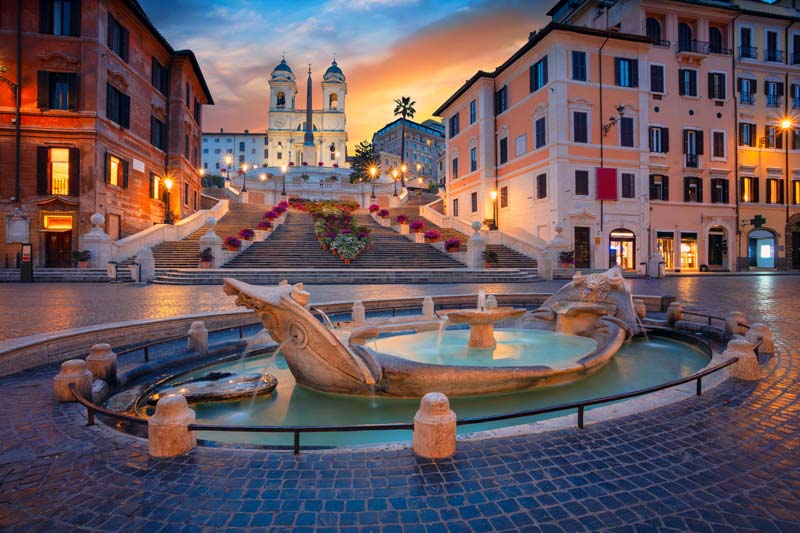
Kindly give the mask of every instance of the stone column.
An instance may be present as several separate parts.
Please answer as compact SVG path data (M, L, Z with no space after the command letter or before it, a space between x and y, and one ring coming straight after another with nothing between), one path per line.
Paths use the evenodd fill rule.
M428 296L423 299L422 306L422 313L424 317L429 318L435 318L435 306L432 297Z
M554 276L553 275L553 259L551 254L546 250L537 260L537 273L539 277L545 280L552 280Z
M759 354L773 354L775 350L774 340L771 332L767 326L761 323L755 323L750 326L745 336L745 339L752 344L757 347Z
M353 305L351 315L351 320L354 322L363 322L366 320L365 313L365 309L363 303L360 301L356 301Z
M208 355L208 331L203 321L193 321L188 332L187 343L187 347L189 350L193 350L202 355Z
M89 354L86 359L86 363L95 380L102 380L108 383L115 383L117 378L117 357L108 343L100 343L92 346Z
M94 227L87 233L80 237L79 250L88 250L91 254L89 261L89 268L105 268L108 262L113 259L113 242L110 238L104 231L102 227L105 222L105 216L99 213L95 213L89 218Z
M75 384L80 395L87 399L92 399L92 373L87 367L85 361L78 359L72 359L66 361L61 364L60 371L54 378L53 385L53 390L55 399L61 402L72 402L76 401L72 393L69 389L70 384Z
M447 396L437 392L426 393L421 400L419 409L414 417L413 446L414 453L422 457L433 459L452 457L456 450L456 415L450 408Z
M217 222L216 218L211 216L206 219L206 225L208 229L204 235L199 238L199 248L198 253L202 252L205 248L210 248L212 255L212 268L219 268L224 264L224 260L222 248L222 239L216 234L215 229Z
M473 235L469 237L467 244L467 249L466 256L468 269L483 269L483 254L486 249L487 243L486 239L482 237L480 233L481 223L478 221L473 221L471 225L473 231Z
M162 397L156 405L155 413L148 421L148 440L149 454L154 457L174 457L185 453L196 447L196 434L188 429L188 425L196 421L196 413L189 407L185 397L178 395Z
M139 279L135 281L141 283L146 283L155 278L155 260L151 248L145 247L139 252L134 261L139 265Z
M728 368L730 376L740 380L753 381L760 379L760 370L757 358L753 350L753 345L743 339L732 339L728 344L726 349L722 354L724 358L738 357L738 361Z

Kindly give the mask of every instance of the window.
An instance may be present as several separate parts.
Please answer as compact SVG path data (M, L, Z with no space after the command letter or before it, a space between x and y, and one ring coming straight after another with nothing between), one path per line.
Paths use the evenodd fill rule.
M515 152L513 156L518 157L522 155L526 152L527 148L527 134L523 134L515 138Z
M792 37L792 47L790 60L790 64L795 65L800 64L800 34L793 34Z
M669 201L669 181L668 176L655 174L649 176L649 190L650 200Z
M740 58L757 59L757 48L752 46L752 29L747 27L740 27Z
M283 159L282 158L283 153L281 152L277 152L276 157L279 160Z
M263 156L266 160L269 156L269 152L268 149L264 149L264 152Z
M753 177L742 177L740 180L740 202L746 202L759 203L759 189L758 184L759 178Z
M215 154L219 154L221 153L221 149L217 148L214 151Z
M800 180L792 180L792 204L796 205L800 204Z
M329 95L329 109L334 110L338 109L338 95L335 93L333 93Z
M684 180L684 202L693 202L702 203L703 199L702 179L697 177L686 177Z
M699 158L698 156L703 154L703 133L701 130L685 129L683 131L683 152L685 155L685 166L691 168L699 168Z
M150 141L152 145L162 150L166 150L167 144L167 133L166 124L155 117L151 115L151 137Z
M37 79L38 86L37 105L41 110L53 109L77 111L77 98L79 86L78 81L78 74L74 73L63 73L57 72L39 71Z
M725 204L729 203L729 186L728 179L722 178L711 178L711 203L720 203Z
M572 80L577 81L587 81L586 53L582 51L572 51L571 54Z
M737 88L740 94L740 103L743 104L754 105L754 95L756 92L756 81L748 78L738 78L737 83Z
M477 116L477 101L473 99L470 103L469 106L469 123L472 124L476 122Z
M81 15L80 2L77 0L42 0L40 3L40 33L64 36L80 36L80 29Z
M768 148L783 149L783 136L782 132L778 126L767 125L765 128L765 147Z
M477 170L478 163L477 158L477 147L472 147L470 150L470 172L473 172Z
M508 160L508 139L505 137L499 140L499 164L505 164Z
M726 99L726 77L724 73L708 73L708 97L711 99L717 99L722 100Z
M784 188L782 184L783 179L768 178L766 181L766 195L765 202L769 204L782 204L784 201L783 194Z
M196 210L198 209L198 193L197 191L193 191L192 194L193 196L192 201L193 209Z
M684 22L680 22L678 26L678 51L694 51L693 46L693 32L691 26Z
M449 123L449 137L451 138L455 136L459 133L459 115L458 113L450 118Z
M150 197L153 199L160 200L161 198L160 193L161 195L161 177L151 173L150 182Z
M782 82L770 81L765 81L764 86L767 107L779 107L781 104L781 98L784 92L784 87Z
M796 128L793 128L792 132L792 136L791 149L794 150L800 150L800 129Z
M188 182L184 182L183 197L185 207L189 205L189 184Z
M503 208L507 208L508 206L508 188L509 187L505 186L500 188L500 207Z
M623 87L638 87L638 60L618 57L614 59L615 67L615 85Z
M117 89L110 84L107 84L107 91L106 114L107 118L125 128L128 128L130 123L130 97Z
M503 86L501 89L496 92L495 97L495 114L498 115L504 112L508 107L508 90L507 86Z
M80 150L76 148L52 148L40 145L37 149L37 194L41 196L48 195L79 196L80 192Z
M547 58L546 56L529 68L529 78L530 92L534 92L546 85L548 81L547 62Z
M204 148L203 150L203 154L207 154L209 153L209 149L208 148Z
M664 85L664 65L656 65L650 64L650 91L654 93L659 93L663 94L665 92Z
M661 40L662 35L661 24L658 20L652 17L647 17L645 31L646 29L646 36L650 38L655 39L657 43Z
M452 206L453 206L452 211L452 216L457 217L458 217L459 213L458 204L458 199L453 199Z
M620 142L621 146L628 147L634 147L634 119L630 117L622 117L620 120Z
M239 142L239 151L245 151L245 142Z
M160 64L155 58L152 58L151 63L151 84L161 93L166 96L168 92L168 70Z
M649 127L649 148L651 153L669 153L669 132L668 128L654 126Z
M679 69L679 94L683 96L688 96L697 97L697 71L690 69Z
M535 122L535 146L537 149L542 147L546 145L547 141L546 126L546 117L540 117Z
M536 199L542 199L547 197L547 174L540 174L536 176Z
M589 196L589 172L585 170L575 170L575 195L585 196Z
M710 53L722 54L725 53L722 31L718 28L713 26L709 28L709 49Z
M471 202L471 211L474 213L478 211L478 197L477 192L472 192L470 196Z
M120 187L127 188L128 184L128 162L107 153L105 161L105 180L108 184Z
M129 43L129 34L127 29L125 28L109 13L108 18L108 23L107 44L110 49L126 62L128 61Z
M54 148L49 150L50 156L50 181L49 194L58 195L68 195L69 191L69 149L61 148Z
M190 85L187 81L185 84L185 103L187 108L190 108L190 104L191 100L190 95Z
M201 121L201 111L202 107L199 101L195 97L194 102L194 116L195 120L199 125Z
M452 179L456 179L459 177L458 174L458 159L457 157L452 159Z
M635 175L630 173L621 173L621 179L622 189L621 196L624 198L635 198Z
M577 112L573 112L573 141L577 143L588 143L588 116L586 112Z
M726 159L726 150L725 131L712 131L712 157L722 159Z
M791 108L796 109L800 107L800 84L793 84L789 87L791 92L790 95L792 99Z
M743 122L739 124L739 146L745 146L756 147L756 124L746 123Z
M766 47L764 60L768 62L783 62L783 55L781 50L778 50L778 32L772 31L766 31Z

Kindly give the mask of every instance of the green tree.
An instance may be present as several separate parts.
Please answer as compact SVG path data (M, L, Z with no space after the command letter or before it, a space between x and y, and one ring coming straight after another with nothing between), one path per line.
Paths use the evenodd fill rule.
M394 115L396 116L401 115L401 152L400 157L401 158L401 168L405 162L405 124L406 118L414 118L415 113L416 111L414 107L416 102L411 100L411 98L405 96L395 100L396 106L394 110ZM405 187L405 172L401 176L401 185Z
M350 183L357 183L361 181L368 182L372 181L373 177L370 172L370 168L374 166L377 170L375 177L376 180L380 175L380 162L374 146L371 142L364 140L359 143L355 148L355 153L351 163Z

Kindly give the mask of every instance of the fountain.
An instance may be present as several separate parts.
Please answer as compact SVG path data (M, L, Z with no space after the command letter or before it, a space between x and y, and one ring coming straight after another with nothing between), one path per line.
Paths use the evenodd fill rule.
M440 311L439 316L446 316L448 321L454 324L468 324L470 329L470 336L468 342L469 348L484 349L493 349L496 345L496 340L494 336L494 324L502 321L521 317L527 312L523 309L517 309L506 307L487 308L485 304L485 294L480 290L478 301L478 309Z

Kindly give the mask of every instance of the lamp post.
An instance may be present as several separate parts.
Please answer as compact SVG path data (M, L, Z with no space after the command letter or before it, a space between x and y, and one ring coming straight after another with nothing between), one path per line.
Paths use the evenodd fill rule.
M497 223L497 191L498 190L494 189L490 192L490 196L492 200L493 206L493 221L490 230L496 230L498 226Z
M376 177L377 171L377 169L374 165L370 167L369 171L371 178L371 199L373 200L376 198L374 190L374 182Z
M247 163L243 163L241 166L241 173L243 177L243 186L241 192L247 192L246 181L246 173L248 169L248 167Z
M225 155L223 159L226 165L226 177L229 181L230 179L230 172L233 159L232 155L228 154L226 155Z
M335 162L338 167L339 161L340 153L341 152L337 151L335 153Z
M793 129L793 121L789 116L781 120L781 127L784 131L785 165L785 178L784 189L785 195L784 199L785 203L785 245L784 250L785 270L789 270L791 266L791 260L790 256L792 247L789 243L791 233L791 229L789 207L790 200L789 173L789 151L790 133Z
M282 189L281 194L282 196L286 196L285 182L286 182L286 174L288 169L288 165L283 165L281 166L282 176Z
M166 178L164 182L165 192L166 190L165 199L165 224L172 224L173 222L171 212L171 207L170 203L171 195L171 189L173 185L173 182L171 178Z
M422 184L423 180L421 175L420 173L422 165L419 163L416 164L416 169L418 184L418 188L417 195L421 197L422 191Z
M407 171L407 166L404 162L400 167L401 173L401 184L402 184L404 188L406 183L405 179L405 175Z
M396 168L392 170L392 175L394 183L394 191L393 196L398 196L397 191L397 177L398 173Z

